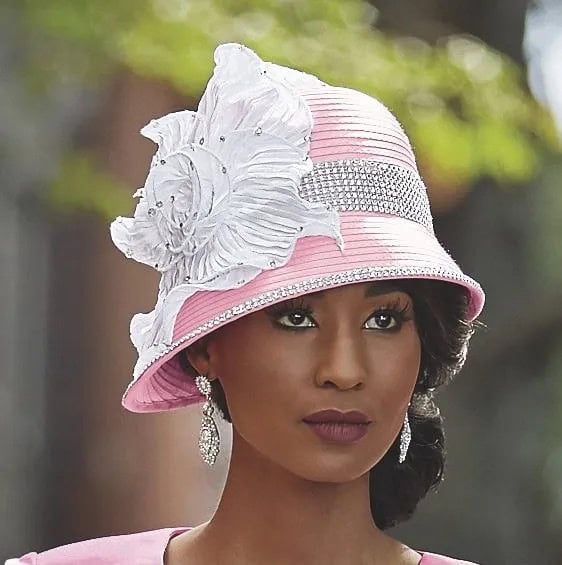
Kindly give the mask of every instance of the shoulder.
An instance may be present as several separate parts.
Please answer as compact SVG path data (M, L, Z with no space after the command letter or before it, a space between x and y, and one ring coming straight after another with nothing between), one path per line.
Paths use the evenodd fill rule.
M135 565L157 565L163 563L164 552L172 535L185 531L188 528L167 528L154 530L130 534L91 539L58 547L41 553L29 553L17 559L9 559L4 565L115 565L129 563L135 563Z
M432 553L424 552L422 559L419 565L479 565L475 563L463 560L460 560L442 555Z

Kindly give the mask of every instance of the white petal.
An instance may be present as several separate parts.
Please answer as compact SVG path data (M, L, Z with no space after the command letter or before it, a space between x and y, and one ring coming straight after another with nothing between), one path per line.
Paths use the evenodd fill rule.
M313 116L298 91L322 83L310 75L264 62L251 50L236 44L218 46L215 52L216 66L196 113L187 111L175 113L153 121L142 129L142 133L160 145L133 218L123 218L111 225L113 241L127 255L162 270L159 299L153 312L136 316L131 325L131 337L144 360L164 343L171 341L176 317L183 302L197 290L235 288L253 279L264 270L288 263L299 237L321 235L334 238L341 244L338 214L321 204L313 204L300 198L298 188L303 175L312 171L312 163L308 157Z

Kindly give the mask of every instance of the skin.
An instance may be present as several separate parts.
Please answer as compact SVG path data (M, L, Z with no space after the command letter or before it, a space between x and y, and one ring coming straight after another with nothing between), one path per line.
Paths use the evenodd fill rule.
M166 565L229 563L233 565L306 563L312 565L419 564L421 555L376 528L369 507L368 472L382 458L400 432L419 371L421 349L411 297L388 282L352 284L312 294L290 302L293 312L280 311L276 306L246 316L227 325L194 344L188 352L188 358L197 371L222 383L233 424L232 454L226 484L218 508L210 521L172 539L166 553ZM340 444L323 441L301 420L309 414L328 408L362 411L372 420L365 435L356 443Z

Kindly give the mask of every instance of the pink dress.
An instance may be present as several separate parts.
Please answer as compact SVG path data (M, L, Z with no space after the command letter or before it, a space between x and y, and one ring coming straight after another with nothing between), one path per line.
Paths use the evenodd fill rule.
M29 553L17 559L9 559L4 565L154 565L164 565L164 553L169 542L172 537L190 529L188 528L167 528L132 534L92 539L59 547L40 553ZM419 565L477 565L473 563L435 554L424 552Z

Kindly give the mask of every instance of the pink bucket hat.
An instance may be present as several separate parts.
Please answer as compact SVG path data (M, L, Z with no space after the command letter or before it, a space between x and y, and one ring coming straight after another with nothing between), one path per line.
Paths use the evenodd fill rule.
M140 131L159 145L144 187L135 194L139 199L133 218L117 218L111 225L112 240L123 253L162 272L157 303L152 313L133 316L130 336L139 354L132 381L122 399L124 407L135 412L152 412L178 408L203 400L193 380L179 365L177 354L198 339L224 324L287 298L351 283L386 279L417 278L441 280L467 288L469 295L469 319L477 318L482 309L485 295L477 282L465 275L436 239L426 189L418 172L412 148L398 121L382 103L365 94L350 89L330 86L313 76L261 60L252 50L237 44L220 45L215 52L216 66L196 112L180 111L152 121Z

